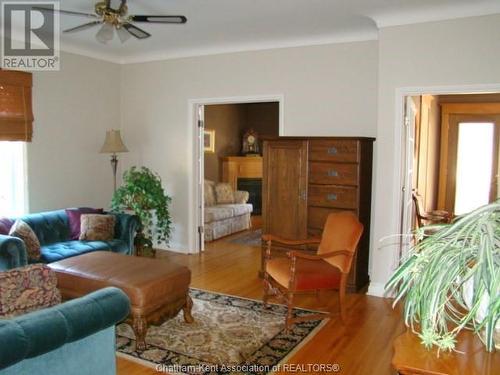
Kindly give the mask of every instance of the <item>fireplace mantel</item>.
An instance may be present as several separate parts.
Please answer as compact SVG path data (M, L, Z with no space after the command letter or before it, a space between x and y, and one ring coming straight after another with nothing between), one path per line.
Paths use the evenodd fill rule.
M238 178L262 178L262 174L263 158L259 156L229 156L222 158L222 181L230 183L233 189L237 190L237 182Z

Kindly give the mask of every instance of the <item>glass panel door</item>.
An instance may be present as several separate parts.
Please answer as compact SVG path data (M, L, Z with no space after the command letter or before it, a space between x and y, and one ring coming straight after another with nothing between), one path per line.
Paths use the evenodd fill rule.
M490 191L492 184L492 170L494 161L495 129L494 123L490 122L460 122L458 125L458 142L456 176L455 207L454 211L456 215L464 214L490 202Z

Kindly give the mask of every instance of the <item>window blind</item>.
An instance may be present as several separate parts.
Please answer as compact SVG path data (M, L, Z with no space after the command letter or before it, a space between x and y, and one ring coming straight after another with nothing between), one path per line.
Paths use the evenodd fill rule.
M33 128L32 124L34 119L32 109L32 73L4 70L0 70L0 141L23 141L30 142L32 139Z

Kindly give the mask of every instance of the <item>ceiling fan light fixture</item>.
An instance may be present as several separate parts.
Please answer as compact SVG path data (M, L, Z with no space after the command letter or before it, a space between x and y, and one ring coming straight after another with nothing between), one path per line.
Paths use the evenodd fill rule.
M91 18L92 21L78 26L63 30L64 33L72 33L85 30L95 26L101 25L101 27L95 36L96 40L102 44L106 44L114 38L115 28L121 43L125 43L131 36L139 40L143 40L152 36L149 32L134 24L139 23L176 24L183 24L187 22L187 18L182 15L128 15L127 0L93 0L97 2L94 8L94 13L85 13L74 11L35 6L33 9L45 12L82 17ZM118 3L118 8L111 6Z
M125 43L126 41L130 39L131 35L126 29L121 26L120 26L116 28L117 34L121 42L121 43Z
M114 36L114 26L108 23L104 23L101 28L97 33L96 36L96 40L100 42L101 43L105 44L112 40Z

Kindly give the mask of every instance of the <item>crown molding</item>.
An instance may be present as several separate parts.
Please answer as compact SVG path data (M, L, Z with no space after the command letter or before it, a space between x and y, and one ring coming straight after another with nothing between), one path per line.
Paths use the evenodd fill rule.
M386 15L387 16L373 16L371 17L376 24L378 29L389 27L434 22L476 17L494 15L500 14L500 2L493 4L487 4L479 5L475 3L470 4L447 9L439 11L418 11L410 13Z
M61 51L117 64L123 65L186 58L225 54L261 51L276 49L292 48L336 44L350 43L377 40L378 38L378 30L373 30L360 33L352 33L340 35L322 36L322 37L302 39L291 41L274 41L258 43L252 43L240 45L231 45L208 48L195 48L172 52L158 51L142 54L139 56L121 56L111 53L106 53L94 51L88 48L69 44L61 41Z
M86 57L111 63L121 64L121 60L119 56L111 53L105 53L91 50L91 49L79 46L74 45L70 45L67 43L61 41L60 50L63 52L69 53ZM63 61L60 63L63 64Z
M132 64L186 58L216 55L238 53L262 51L277 49L293 48L337 44L351 43L378 40L378 30L374 30L365 32L326 36L288 41L273 41L257 43L251 43L239 45L231 45L208 48L196 48L173 52L154 52L143 54L138 57L135 56L123 57L120 62L122 64Z

